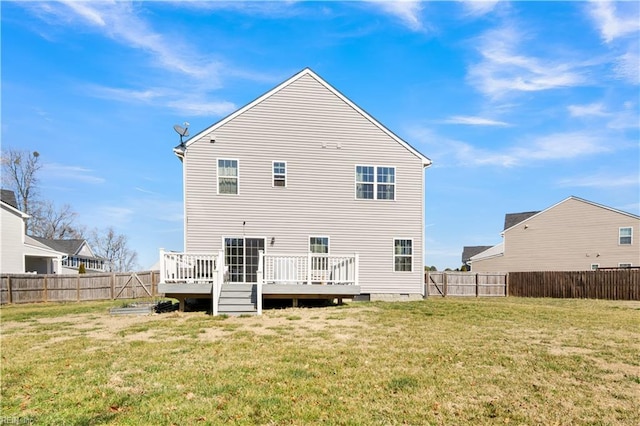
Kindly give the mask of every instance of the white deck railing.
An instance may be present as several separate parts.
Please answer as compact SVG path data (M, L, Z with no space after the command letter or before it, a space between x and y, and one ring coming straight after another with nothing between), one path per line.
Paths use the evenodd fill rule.
M223 258L218 254L204 254L171 252L167 252L161 249L160 254L160 281L164 283L187 283L210 282L216 280L218 271L224 269Z
M290 255L267 254L261 253L261 269L264 284L309 284L344 285L358 285L358 254L344 256L326 255L322 254Z

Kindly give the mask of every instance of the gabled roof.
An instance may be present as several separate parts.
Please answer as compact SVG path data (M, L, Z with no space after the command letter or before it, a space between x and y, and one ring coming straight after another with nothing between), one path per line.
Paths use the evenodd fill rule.
M0 192L0 200L4 202L12 207L16 209L19 209L17 203L16 197L14 191L5 189L1 189Z
M565 199L542 211L535 213L523 220L514 224L508 228L505 227L503 234L509 229L517 225L522 224L558 206L571 200L577 201L610 211L630 217L636 219L640 220L640 216L627 212L613 208L600 204L593 202L574 196L570 196Z
M512 213L506 214L505 217L504 226L503 231L514 226L535 215L541 212L539 211L531 211L533 212Z
M3 207L17 216L21 217L23 219L29 218L30 216L18 209L16 200L15 195L13 191L9 190L2 189L0 192L0 203Z
M25 235L25 256L34 256L57 257L61 257L67 254L67 253L55 250L39 241L34 237L28 236L30 235Z
M464 246L463 249L462 257L462 261L465 265L468 262L471 257L491 248L493 246Z
M470 258L470 262L472 263L475 261L481 260L489 258L496 257L500 256L504 254L504 243L500 243L484 251L475 255Z
M87 246L93 255L93 252L88 245L88 243L83 239L48 239L40 237L30 236L35 240L56 251L64 253L67 255L72 256L77 255L82 249L85 244ZM94 255L93 257L100 258Z
M313 78L347 104L365 118L417 157L421 159L424 167L429 167L432 163L432 161L384 126L336 89L320 77L308 67L301 71L282 83L248 104L227 116L211 126L195 135L183 144L178 145L173 151L181 158L184 154L184 150L204 135L213 131L255 106L259 104L295 81L305 76L309 76Z

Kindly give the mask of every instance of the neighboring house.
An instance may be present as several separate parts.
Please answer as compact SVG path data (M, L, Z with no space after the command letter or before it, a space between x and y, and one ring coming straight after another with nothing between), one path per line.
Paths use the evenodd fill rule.
M349 283L352 289L351 295L359 293L375 298L423 297L424 171L432 162L381 124L309 69L305 69L267 93L176 147L173 152L183 161L185 253L224 253L225 282L252 284L264 278L264 297L289 297L293 294L315 296L337 294ZM177 284L160 286L175 297L180 291ZM338 269L352 278L337 281ZM260 272L260 251L265 253L263 268ZM161 277L170 273L165 264L161 269ZM286 289L277 284L290 283Z
M0 273L24 273L28 272L45 273L60 273L62 261L64 254L42 244L30 236L25 235L25 220L30 217L18 209L14 191L2 189L0 196L2 208L2 214L0 222L1 233L0 252Z
M63 253L65 253L61 263L61 268L59 273L64 274L70 274L77 273L81 264L84 264L86 272L104 272L106 269L106 263L104 259L95 255L92 250L87 241L83 239L49 239L38 237L29 237L52 250Z
M547 209L539 212L531 212L505 215L505 228L502 234L503 242L471 257L470 263L473 272L564 271L588 270L609 267L627 267L640 265L640 216L615 209L576 197L572 196Z
M474 256L491 248L493 246L464 246L462 256L462 264L470 269L469 259Z

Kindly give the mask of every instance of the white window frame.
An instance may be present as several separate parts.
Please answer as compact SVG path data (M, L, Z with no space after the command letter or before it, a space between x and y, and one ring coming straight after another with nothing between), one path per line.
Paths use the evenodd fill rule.
M626 227L619 227L618 245L625 245L623 246L633 245L633 227L629 226L624 226ZM622 243L621 240L623 238L622 231L624 229L628 229L631 231L629 236L624 235L624 238L630 238L630 242L628 243Z
M399 273L409 273L414 271L413 265L414 263L414 238L398 237L393 237L393 244L392 248L393 252L393 263L392 267L394 272ZM396 241L411 241L411 255L401 254L396 254ZM410 257L410 267L411 267L409 271L405 270L396 270L396 257Z
M356 164L354 167L354 198L357 200L364 200L395 201L397 198L397 166L383 165L361 164ZM373 182L358 181L358 167L369 167L373 168ZM384 182L379 183L378 181L379 169L382 168L393 169L394 182L390 183ZM373 198L358 198L358 184L364 184L373 185ZM378 185L388 185L393 186L393 198L389 199L385 198L378 198Z
M591 269L592 271L596 271L598 270L600 265L596 263L592 264L591 265Z
M288 168L287 163L286 161L285 161L276 160L272 161L272 187L282 187L286 188L287 186L287 172ZM275 169L275 167L276 163L280 163L284 164L284 175L280 174L276 174ZM284 185L280 186L275 184L276 180L276 176L283 177L281 178L284 182Z
M324 254L329 255L330 253L330 245L331 247L330 241L330 237L326 235L309 235L307 240L309 253L316 254ZM327 240L327 253L314 253L311 248L311 239L314 238L326 238Z
M239 159L231 158L216 158L216 175L217 194L227 196L235 196L240 194L240 163ZM233 178L233 176L220 176L220 161L236 161L236 177L235 175L237 192L235 193L226 193L220 192L220 178Z

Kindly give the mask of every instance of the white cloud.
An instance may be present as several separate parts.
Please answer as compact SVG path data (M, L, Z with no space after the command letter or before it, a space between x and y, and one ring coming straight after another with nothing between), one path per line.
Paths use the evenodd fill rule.
M451 124L476 125L477 126L509 126L509 124L505 122L474 116L453 116L443 121L444 123Z
M202 95L196 92L192 94L180 92L173 90L158 88L143 90L104 87L102 86L88 86L87 91L97 97L125 102L137 102L155 107L169 108L181 114L189 116L219 116L228 114L232 112L237 108L234 103L226 101L217 101L204 99Z
M422 3L418 0L368 0L369 3L374 5L383 12L397 18L407 27L414 31L424 30L424 24L421 19Z
M640 184L640 177L636 174L623 175L615 176L601 173L599 174L586 176L582 177L568 178L558 181L558 185L562 187L580 187L603 188L613 188L639 186Z
M591 1L589 8L589 12L600 32L602 38L607 44L617 39L640 32L640 22L637 2L632 2Z
M639 51L640 47L637 42L632 44L632 47L625 53L617 57L614 64L614 73L620 78L634 85L640 85L640 55Z
M579 105L569 105L568 108L570 115L574 117L597 116L604 117L610 115L605 109L604 105L601 103L591 103L593 104Z
M69 165L65 165L57 163L43 163L42 174L48 180L61 180L78 182L82 182L90 184L101 184L105 182L105 179L94 175L92 170L79 166Z
M500 1L501 0L478 1L480 0L460 0L463 4L463 6L467 14L474 17L478 17L492 12Z
M477 147L469 143L440 136L429 129L420 127L408 130L412 139L429 146L431 154L430 156L439 167L453 166L453 164L467 166L494 166L506 168L536 164L542 161L558 161L593 155L610 151L603 138L590 132L574 132L558 133L536 137L518 145L507 146L501 150L490 150Z
M493 98L499 98L511 92L530 92L582 85L587 81L581 69L583 65L567 62L550 60L545 58L526 55L518 51L522 41L522 35L514 28L508 26L488 31L476 40L479 52L482 58L479 62L469 67L466 79L478 90L484 94Z

